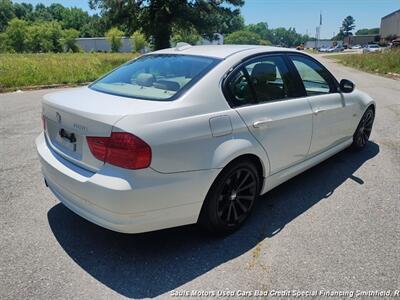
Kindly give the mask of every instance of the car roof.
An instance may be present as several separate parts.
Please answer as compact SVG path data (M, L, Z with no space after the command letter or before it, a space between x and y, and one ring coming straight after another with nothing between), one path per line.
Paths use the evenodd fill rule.
M224 59L228 57L237 53L247 51L258 52L263 52L290 51L297 52L296 50L287 48L267 46L249 45L207 45L191 46L187 44L179 47L169 48L153 52L150 54L179 54L192 55L205 56L217 58Z

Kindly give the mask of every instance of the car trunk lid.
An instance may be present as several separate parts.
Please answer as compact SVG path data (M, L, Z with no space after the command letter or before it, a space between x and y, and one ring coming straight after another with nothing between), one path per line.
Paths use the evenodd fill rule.
M86 87L53 93L46 95L43 100L43 116L46 128L45 132L50 148L66 159L80 166L95 172L105 163L94 157L89 148L86 137L110 137L114 125L119 120L128 114L146 112L158 109L155 101L149 101L125 98L94 91L89 88Z

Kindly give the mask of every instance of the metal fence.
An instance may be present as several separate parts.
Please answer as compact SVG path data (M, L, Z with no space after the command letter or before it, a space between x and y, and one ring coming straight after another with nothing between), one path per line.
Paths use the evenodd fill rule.
M83 51L88 52L94 51L97 52L110 52L111 50L110 44L105 37L96 37L92 38L76 38L76 45L80 47ZM211 41L206 39L201 40L196 44L201 45L208 45L212 44L215 45L219 45L223 44L224 38L222 34L215 34L215 39ZM119 52L133 52L132 40L128 37L122 37L122 45L119 50Z

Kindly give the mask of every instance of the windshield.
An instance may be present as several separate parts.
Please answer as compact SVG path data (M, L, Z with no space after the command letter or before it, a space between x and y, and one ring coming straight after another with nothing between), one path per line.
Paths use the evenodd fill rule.
M196 82L221 60L215 58L187 55L176 55L163 54L159 55L146 55L125 64L91 84L89 87L94 90L115 95L141 99L156 100L172 100L176 98L180 92L186 90Z

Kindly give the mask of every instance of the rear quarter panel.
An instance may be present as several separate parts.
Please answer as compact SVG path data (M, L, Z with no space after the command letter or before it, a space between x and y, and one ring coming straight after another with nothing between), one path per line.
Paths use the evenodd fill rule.
M253 154L259 157L263 163L266 174L269 170L269 167L267 155L261 146L249 132L247 127L238 115L236 111L231 109L227 110L206 114L175 118L171 120L154 120L146 124L135 124L135 118L129 116L118 122L116 130L121 130L131 132L145 141L151 146L152 152L152 161L150 167L159 172L164 173L169 173L222 168L238 156L245 154ZM232 127L232 132L214 137L211 131L209 120L218 116L224 116L229 117Z

